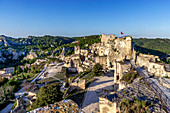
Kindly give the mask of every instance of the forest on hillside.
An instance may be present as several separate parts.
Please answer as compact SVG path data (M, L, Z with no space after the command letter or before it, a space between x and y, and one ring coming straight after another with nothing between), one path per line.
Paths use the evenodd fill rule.
M154 39L140 38L136 39L133 39L133 41L137 46L148 49L156 51L158 51L162 52L166 54L170 54L170 39L159 39L161 38Z
M70 43L75 40L68 37L56 36L45 35L45 36L38 37L36 36L30 36L27 38L10 38L11 41L22 44L23 45L14 45L12 48L22 51L31 51L29 50L33 49L37 50L35 49L46 51L53 50L51 49L56 48L61 45Z

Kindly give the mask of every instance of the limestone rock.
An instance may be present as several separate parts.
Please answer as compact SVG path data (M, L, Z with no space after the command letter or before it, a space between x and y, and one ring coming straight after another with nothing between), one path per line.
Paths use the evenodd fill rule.
M32 49L24 59L33 59L37 57L38 57L36 53L35 53Z

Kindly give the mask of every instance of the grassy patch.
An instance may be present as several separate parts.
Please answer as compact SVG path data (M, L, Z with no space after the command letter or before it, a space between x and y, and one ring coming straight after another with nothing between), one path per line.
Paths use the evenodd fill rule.
M134 79L138 77L137 73L133 70L130 70L128 73L124 74L121 80L122 81L128 82L126 83L128 84L132 83Z
M59 81L52 77L51 77L49 78L48 78L41 80L36 83L40 84L45 83L45 84L51 82L51 83L54 82L59 82Z
M68 80L67 76L68 72L67 74L67 68L65 68L63 67L61 71L62 72L57 73L54 77L55 77L65 82L69 81Z

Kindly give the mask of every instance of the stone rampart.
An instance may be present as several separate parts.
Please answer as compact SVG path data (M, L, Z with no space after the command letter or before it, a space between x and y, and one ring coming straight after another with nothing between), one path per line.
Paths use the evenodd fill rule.
M149 72L155 75L156 76L166 76L170 77L170 73L167 68L169 68L170 66L167 66L168 64L166 65L166 67L164 63L155 63L160 60L158 56L151 55L147 55L143 54L140 53L137 57L137 59L136 64L140 66L140 67L144 67L148 69L148 73Z

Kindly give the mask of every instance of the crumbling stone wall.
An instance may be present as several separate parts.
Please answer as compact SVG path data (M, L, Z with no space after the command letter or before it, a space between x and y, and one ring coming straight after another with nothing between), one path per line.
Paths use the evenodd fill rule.
M74 81L70 84L72 87L72 89L76 89L74 88L79 89L85 89L85 80L83 79L79 79L78 77L78 79Z
M170 73L168 68L170 67L170 66L166 66L169 64L165 65L164 63L156 63L156 61L160 61L159 57L158 56L150 55L142 54L140 53L137 57L137 59L136 64L140 66L140 67L144 67L148 69L149 72L157 76L166 76L170 77Z
M120 83L120 79L122 78L124 74L130 71L131 67L131 66L130 62L123 62L125 63L121 62L115 62L114 67L114 83Z
M116 113L117 112L116 103L117 102L112 102L107 99L108 98L99 97L99 107L100 113Z
M103 56L99 56L95 57L95 63L99 63L100 64L105 68L106 68L107 62L107 58Z

